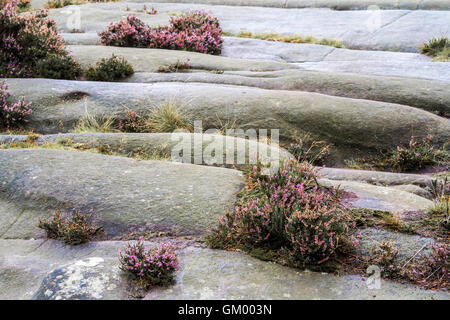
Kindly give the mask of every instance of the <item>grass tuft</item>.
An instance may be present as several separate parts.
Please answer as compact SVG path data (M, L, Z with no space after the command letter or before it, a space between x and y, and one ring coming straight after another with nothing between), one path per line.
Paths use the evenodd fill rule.
M442 37L438 38L434 38L423 44L423 45L420 49L421 53L426 55L432 57L434 61L450 61L450 41L448 37Z
M115 126L115 119L112 117L96 117L92 116L87 112L86 115L80 119L74 128L71 132L76 133L103 133L120 132Z

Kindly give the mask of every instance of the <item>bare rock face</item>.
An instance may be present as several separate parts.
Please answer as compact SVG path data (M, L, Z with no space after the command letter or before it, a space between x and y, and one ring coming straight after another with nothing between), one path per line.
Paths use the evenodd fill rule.
M95 222L105 228L107 235L111 237L119 236L131 231L142 230L165 231L175 234L203 234L209 224L214 224L224 211L233 207L236 195L242 184L242 174L238 171L229 169L159 161L137 161L129 158L108 156L84 152L36 149L0 150L0 230L1 238L29 238L38 236L41 230L37 228L38 218L49 218L53 210L68 210L77 209L85 212L93 209Z
M38 137L35 141L37 145L54 144L68 144L75 147L94 148L98 149L102 148L119 155L140 157L140 155L150 157L160 158L170 161L217 166L241 169L260 162L266 164L277 164L281 161L293 158L290 153L276 145L271 145L253 140L224 135L180 132L176 133L75 133L44 135ZM26 141L29 136L23 135L0 135L0 143L14 143Z
M44 279L40 288L33 297L33 299L40 300L75 300L126 299L127 297L119 288L121 284L119 270L117 262L112 259L105 259L101 257L91 257L86 259L76 261L70 264L51 271Z
M190 246L179 250L181 269L175 273L175 286L164 288L153 288L143 299L327 299L448 299L450 294L440 291L429 291L421 290L414 286L381 280L381 289L370 289L360 276L356 275L337 276L330 274L297 270L258 260L240 253L206 249ZM27 240L2 240L0 242L0 269L2 276L0 283L0 298L5 299L41 299L45 300L68 299L136 299L125 274L119 268L117 251L125 246L125 242L119 241L92 242L75 248L61 244L57 241ZM149 247L157 243L148 242Z

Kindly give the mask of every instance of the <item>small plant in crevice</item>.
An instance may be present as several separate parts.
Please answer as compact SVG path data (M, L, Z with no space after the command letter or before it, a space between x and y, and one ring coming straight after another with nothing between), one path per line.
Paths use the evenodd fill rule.
M383 170L387 170L399 172L404 172L420 170L428 166L448 166L450 159L450 152L448 149L449 141L437 148L432 142L432 135L428 135L419 142L413 135L407 145L401 145L388 152L381 152L380 156L372 157L366 159L362 158L346 160L344 162L348 168L357 169L373 169L378 168Z
M161 66L158 68L158 72L161 73L175 73L180 71L181 70L186 70L190 69L189 59L187 59L187 60L183 62L179 60L177 60L177 62L173 64Z
M190 131L191 129L191 125L188 117L186 113L172 101L169 101L153 109L149 117L148 122L149 126L151 127L153 132L173 132L176 130L182 129Z
M147 14L151 15L155 15L159 12L153 7L152 6L151 10L148 10L145 4L143 7L143 12L145 12Z
M67 32L70 33L84 33L86 32L82 29L72 28L74 29L71 29Z
M249 38L262 40L279 42L296 43L308 43L322 45L330 46L338 48L345 48L345 46L338 40L324 38L318 39L312 36L288 35L283 35L275 33L255 33L243 31L236 34L231 34L225 33L224 35L234 36L244 38Z
M49 55L48 57L39 61L36 66L39 77L43 78L58 79L75 80L76 78L81 76L82 72L81 66L70 56L53 55Z
M450 41L448 37L441 37L439 38L434 38L423 44L423 45L420 49L420 53L433 57L433 61L450 61Z
M49 9L53 9L62 8L66 6L85 3L83 2L85 1L77 0L48 0L45 5L45 8Z
M145 114L140 114L134 111L126 110L126 114L125 119L119 122L119 129L124 132L143 132L166 133L173 132L180 129L190 131L192 126L188 116L185 112L172 101L168 101L155 107L149 112Z
M106 59L106 58L101 59L95 66L91 66L86 70L85 75L86 79L90 81L103 81L107 82L118 81L127 77L133 74L134 70L131 64L123 58L119 58L113 54L111 58Z
M405 275L409 280L423 286L428 289L448 289L450 285L449 278L450 280L450 244L446 243L437 243L431 245L431 253L427 255L423 255L419 261L406 269Z
M371 227L382 228L392 230L397 232L413 234L416 233L414 228L410 224L405 224L402 220L398 218L396 214L389 211L377 210L370 209L364 208L350 208L349 210L353 220L356 224L357 227L362 228Z
M312 139L311 134L306 134L300 137L294 137L294 142L289 144L286 149L300 162L306 161L315 165L323 165L325 160L327 159L330 154L331 144L327 144L326 142Z
M376 246L372 247L371 251L371 255L368 259L368 265L375 265L380 268L381 276L387 279L393 279L401 277L401 272L402 274L400 263L398 257L398 251L392 242L382 241L384 242L379 243L379 248L376 248Z
M441 218L441 226L450 231L450 212L449 208L450 202L450 183L447 176L443 180L433 179L432 182L432 193L435 198L434 201L434 205L428 209L428 214L432 217L437 217Z
M111 133L120 131L115 127L115 120L112 116L108 117L103 116L101 117L97 117L93 116L88 113L86 113L77 123L71 132L76 133Z
M134 276L140 286L149 289L154 286L164 286L172 284L174 281L174 272L179 269L179 264L177 254L173 245L164 243L161 243L157 249L146 250L142 236L136 243L128 243L124 251L119 250L119 254L120 268L121 270Z
M184 50L212 54L220 54L222 47L221 29L218 19L209 15L201 10L177 17L170 17L170 26L152 28L148 26L134 15L129 16L124 20L109 25L106 31L99 33L100 38L103 45L130 47L155 48L177 50Z
M32 113L31 102L25 102L22 98L13 104L10 100L11 96L11 92L8 90L8 86L6 81L0 81L0 129L6 129L8 130L19 126L27 121L26 117Z
M387 160L391 167L400 172L417 170L429 165L449 163L450 158L450 154L446 149L446 145L444 145L442 149L434 147L431 142L432 136L429 135L420 142L416 140L414 136L412 136L408 146L398 146L391 154Z
M126 113L125 120L119 122L119 130L125 132L134 133L138 133L151 132L151 128L149 128L147 119L146 117L141 115L134 111L128 110L126 110Z
M45 230L47 238L61 240L70 245L76 245L88 242L97 234L103 229L103 228L95 226L90 223L92 212L90 212L83 214L79 212L73 213L70 218L64 218L60 212L54 212L50 220L43 220L39 219L38 227Z
M334 190L320 186L317 182L317 169L310 164L290 160L283 163L277 172L270 173L261 165L255 166L248 176L245 185L234 210L227 212L219 220L218 224L205 239L208 245L214 248L230 249L239 248L249 251L253 251L258 248L270 248L278 262L295 266L320 265L331 259L344 243L351 239L351 231L354 226L347 211L340 203Z
M53 9L62 8L66 6L73 5L79 5L88 3L93 2L116 2L121 0L48 0L46 4L45 3L45 8L49 9Z

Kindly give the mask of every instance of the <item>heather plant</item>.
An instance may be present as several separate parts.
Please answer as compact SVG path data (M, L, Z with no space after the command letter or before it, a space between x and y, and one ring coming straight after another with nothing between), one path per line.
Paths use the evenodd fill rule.
M431 244L431 252L429 255L425 255L415 264L410 267L405 271L405 275L412 281L430 288L440 289L441 288L448 289L450 284L449 282L450 274L450 244L444 243L438 243L436 244Z
M308 264L320 264L328 260L334 253L340 245L341 237L348 234L351 228L349 216L340 206L327 206L320 203L316 195L312 199L313 207L306 205L303 210L295 210L285 223L286 236L290 241L290 248L288 251L289 258L295 261L301 261Z
M30 6L31 0L17 0L16 3L18 9L21 10L25 10L30 8ZM0 9L1 9L6 6L6 4L11 0L1 0L0 3Z
M36 66L39 61L47 58L52 55L61 56L68 56L62 36L58 35L55 22L47 17L48 13L45 9L34 12L29 12L19 15L17 11L17 0L9 0L4 7L0 11L0 77L31 77L40 76Z
M439 146L432 145L432 135L428 135L419 142L413 135L407 145L401 145L386 153L382 152L379 156L364 158L353 159L344 161L347 167L355 169L366 169L380 168L384 170L387 169L391 171L403 172L419 170L427 166L432 166L437 165L447 167L450 160L450 150L448 150L449 142Z
M368 260L368 265L375 265L379 267L382 276L387 279L392 279L397 278L401 276L401 268L399 263L398 254L398 250L395 248L394 243L384 241L379 244L379 248L373 247L372 250L371 255Z
M111 58L106 59L104 58L97 62L96 67L92 66L87 69L85 73L86 79L92 81L102 81L109 82L118 81L127 77L133 74L134 70L131 64L123 58L119 58L113 54Z
M429 165L444 163L448 163L450 159L450 155L444 146L442 149L434 147L431 143L432 136L428 136L420 142L413 137L412 136L408 146L404 147L399 145L392 153L388 161L391 166L398 171L408 171L417 170Z
M163 73L171 73L178 72L181 70L186 70L190 69L189 59L187 59L187 60L183 62L179 60L177 60L177 62L173 64L161 66L158 68L158 72Z
M37 72L40 75L38 76L44 78L57 79L62 79L73 80L81 76L82 72L81 66L71 56L57 55L49 55L48 57L39 61L36 66Z
M32 113L31 102L26 102L22 99L14 103L10 102L11 93L8 89L6 81L0 81L0 128L4 128L8 130L21 124L27 122L26 116Z
M348 237L353 224L348 213L340 203L333 191L317 184L317 169L308 163L301 163L292 159L282 164L279 169L272 173L260 165L255 166L248 175L243 192L240 197L234 210L229 212L219 219L219 223L206 238L207 243L213 248L232 248L236 247L251 248L269 246L278 250L280 259L283 256L283 262L295 264L321 264L330 259L339 248L344 239Z
M72 245L76 245L89 242L95 234L103 228L91 225L90 221L91 212L84 214L76 211L70 218L63 218L61 212L54 212L51 220L43 220L39 219L38 227L46 231L46 236L51 239L62 239L67 244Z
M134 111L128 110L126 110L126 113L125 120L119 122L119 130L123 131L124 132L136 133L145 132L151 132L151 130L148 126L146 117L143 116Z
M174 279L174 273L179 267L177 255L174 248L171 244L161 243L158 248L151 250L146 250L144 244L143 239L141 236L138 241L134 243L127 243L127 246L123 253L120 249L119 252L119 260L121 265L120 268L125 272L130 273L137 278L139 284L147 288L158 285L167 285L173 283Z
M99 33L103 45L138 47L154 48L192 51L213 54L220 54L222 46L221 29L218 19L210 16L206 12L199 11L178 17L171 17L170 22L170 26L152 28L148 26L134 15L129 16L124 20L109 25L106 31Z

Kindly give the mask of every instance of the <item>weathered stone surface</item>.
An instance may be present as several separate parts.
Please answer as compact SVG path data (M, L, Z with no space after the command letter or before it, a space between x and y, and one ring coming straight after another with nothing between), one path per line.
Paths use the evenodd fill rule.
M398 251L398 259L403 263L405 263L411 259L413 259L409 262L414 262L414 259L421 258L423 254L428 254L431 252L430 245L434 243L434 239L422 237L417 235L412 235L380 229L367 228L360 230L361 234L358 250L363 256L370 256L373 247L379 248L379 243L384 242L391 242ZM413 256L418 253L416 257Z
M102 58L109 57L113 54L124 57L132 64L136 73L124 81L131 82L147 83L160 82L193 82L223 84L257 87L267 89L295 90L324 93L337 96L397 103L444 114L450 114L450 63L441 65L441 68L432 68L439 64L427 62L422 66L426 77L440 80L435 81L393 77L386 77L339 73L319 72L288 69L297 65L279 62L232 59L182 51L98 46L68 46L73 55L80 63L86 67ZM362 56L358 63L383 63L387 60L392 61L391 55L408 67L400 70L396 75L408 76L409 70L416 70L413 76L420 77L421 62L416 56L425 57L421 55L406 53L393 53L375 52L376 60L371 60L372 55ZM155 73L159 67L188 59L192 70L184 73ZM348 55L344 54L342 59L358 59L358 55L352 58L353 50L344 50ZM330 48L319 46L303 44L297 44L301 54L303 46L312 47ZM254 40L258 43L267 43L282 44L268 41ZM220 70L225 73L206 72ZM399 70L397 65L393 70ZM410 67L413 62L415 68ZM437 71L432 73L428 70Z
M430 57L421 54L401 52L354 50L312 44L298 43L286 43L243 38L225 37L222 55L233 58L254 59L260 59L293 63L301 69L331 72L336 73L347 73L406 77L430 79L450 82L450 62L432 62Z
M68 298L75 299L87 298L104 299L130 299L126 290L126 284L118 268L118 249L125 247L125 242L110 241L94 242L76 246L68 246L59 241L49 240L23 240L13 239L5 240L1 239L0 245L0 299L58 299L64 299ZM46 282L47 288L41 291L39 289L44 279L51 280L52 270L58 270L54 274L53 281ZM73 273L66 272L66 279L61 271L70 269ZM51 286L54 280L55 285Z
M352 181L341 181L337 180L319 179L320 183L330 186L340 186L341 189L354 193L357 197L346 200L346 203L357 208L365 208L379 210L384 210L394 212L399 212L423 210L430 208L434 203L427 199L412 193L394 188L377 186L369 184Z
M347 47L362 49L389 50L417 52L420 45L431 38L440 35L447 35L450 31L447 22L450 16L450 11L369 10L365 11L336 11L328 9L293 9L234 6L216 6L201 4L158 4L146 3L148 7L155 6L159 13L155 15L135 12L141 10L144 3L119 3L88 4L80 6L81 26L76 26L70 16L76 10L71 7L52 10L50 16L55 19L60 29L66 32L74 28L82 29L89 32L96 32L104 30L111 21L118 21L128 14L134 13L145 22L153 26L167 24L169 19L167 13L175 11L182 12L197 10L203 10L218 17L225 31L236 33L241 31L262 32L273 32L283 34L289 34L312 35L320 38L324 37L342 40ZM126 11L127 5L130 10Z
M258 260L239 253L188 247L179 251L181 268L176 274L176 285L168 288L155 288L147 294L146 299L449 299L449 293L437 291L423 291L411 285L382 281L380 290L370 290L358 275L337 276L313 272L305 272ZM0 299L132 299L126 279L118 269L117 250L125 246L124 242L115 241L95 242L75 247L66 246L57 241L27 240L0 240L0 269L2 276L0 280ZM148 242L149 247L156 244Z
M15 97L25 96L33 102L33 113L29 118L29 126L43 133L68 132L86 112L93 116L116 116L119 120L124 118L126 109L140 112L145 111L168 100L173 100L182 104L184 109L193 116L195 120L203 120L203 128L215 127L219 118L223 123L236 121L236 126L243 129L280 129L280 138L285 139L306 131L311 133L313 137L333 143L340 154L354 156L381 149L390 149L402 144L408 144L412 131L419 140L429 134L433 134L435 143L445 143L450 137L450 121L446 119L421 110L401 105L370 101L328 96L314 93L262 89L221 85L177 83L158 83L150 84L65 81L38 79L9 79L9 86Z
M42 232L37 226L38 218L48 218L54 210L67 210L78 209L84 212L93 209L94 222L104 227L108 237L120 236L131 231L166 231L176 234L203 234L209 224L214 224L227 208L233 208L235 195L239 190L242 183L242 174L236 170L160 161L137 161L130 158L107 156L85 152L37 149L10 149L0 151L0 238L27 238L41 236Z
M120 276L120 271L116 259L105 259L101 257L92 257L86 259L80 260L53 270L45 277L39 289L33 297L33 299L40 300L98 300L103 299L112 300L129 298L118 288L122 283Z
M173 50L109 47L100 46L99 39L96 33L64 33L63 37L76 58L85 66L92 64L102 57L109 57L113 53L124 56L131 61L138 72L154 72L162 65L174 63L178 60L185 61L190 58L192 68L211 70L268 70L297 69L338 73L349 73L361 75L373 75L418 78L450 82L450 62L432 62L430 58L420 54L396 52L353 50L337 48L327 46L301 43L289 43L230 37L224 37L224 45L221 56L204 55L197 53ZM234 58L232 60L222 58L224 57Z
M358 74L359 70L361 74L386 75L398 77L411 77L429 79L433 79L449 82L449 67L450 63L446 62L405 63L398 63L387 60L383 62L349 61L332 61L308 62L297 65L304 70L320 71L334 73L351 73ZM417 69L411 67L417 65Z
M328 8L336 10L374 10L378 9L387 10L397 9L418 10L450 10L450 4L444 0L382 0L157 0L156 3L202 3L211 5L244 6L257 6L264 7L287 8ZM145 0L136 0L133 2L145 2Z
M125 80L126 82L143 83L170 82L225 84L241 86L255 87L274 90L290 90L322 93L329 95L394 103L410 106L444 115L450 114L450 84L436 81L380 76L369 76L352 74L289 70L270 72L227 72L220 74L203 72L175 73L136 73Z
M191 67L195 69L205 70L252 71L250 70L268 71L297 68L287 63L270 61L261 61L237 59L185 51L157 49L136 48L132 48L105 46L99 46L69 45L68 49L74 57L77 60L85 67L92 65L103 58L109 58L113 54L119 55L125 57L133 66L135 72L157 72L159 67L174 64L179 61L182 62L188 61Z
M429 176L425 175L415 174L395 173L378 171L358 170L338 168L320 168L320 174L325 178L332 180L342 180L363 182L376 185L385 186L408 185L415 185L424 188L432 186L433 179Z
M410 184L406 184L408 185L398 185L392 186L390 187L394 188L408 192L412 193L427 199L432 200L434 199L434 197L431 192L418 186Z
M450 10L450 4L445 0L404 0L400 1L396 0L315 0L158 0L153 3L191 3L213 5L240 6L274 7L277 8L330 8L336 10L362 10L369 9L374 6L384 10L398 9L417 10ZM33 8L42 8L48 0L32 0L31 3ZM134 0L128 2L142 3L148 0Z
M380 290L370 290L360 276L348 275L339 277L328 274L312 272L301 272L285 267L271 263L264 262L235 252L227 252L187 248L182 258L183 272L177 273L175 286L165 289L156 288L147 295L145 299L426 299L431 298L448 299L447 293L421 291L416 288L397 283L382 281Z
M80 134L71 133L67 134L43 135L34 141L39 145L69 140L74 144L82 144L87 147L96 148L105 148L113 152L124 155L141 155L166 157L170 160L190 163L221 166L241 168L261 162L266 164L292 158L291 154L284 149L247 139L221 135L186 133L84 133ZM28 135L14 136L0 135L0 143L26 141ZM183 158L182 150L189 152L190 156ZM221 158L218 153L223 154Z

